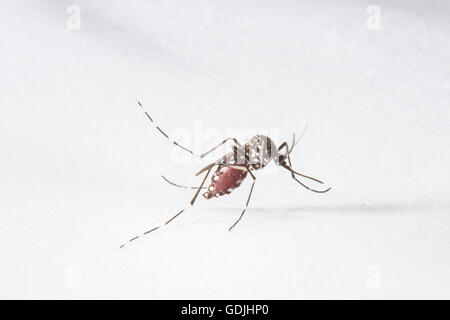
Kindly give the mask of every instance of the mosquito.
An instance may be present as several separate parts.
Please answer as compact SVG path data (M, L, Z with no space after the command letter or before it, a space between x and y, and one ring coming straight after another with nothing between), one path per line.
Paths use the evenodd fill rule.
M324 183L317 179L298 172L293 169L290 155L297 142L294 133L291 148L286 141L277 147L270 137L259 134L255 135L247 143L242 144L235 138L227 138L211 149L201 154L196 153L173 140L157 125L153 119L147 112L140 101L137 101L145 115L161 134L167 138L171 143L194 156L202 159L229 141L233 142L232 147L233 151L223 156L219 159L207 165L195 174L197 176L204 174L202 181L200 186L186 186L177 184L162 176L165 181L174 186L181 188L196 190L194 196L187 207L181 210L162 225L151 229L141 234L130 239L119 247L122 248L127 244L168 224L188 209L193 206L201 190L207 190L201 195L206 199L216 198L225 195L230 194L234 189L238 188L248 175L252 178L252 183L245 207L236 221L228 229L230 232L241 220L248 207L252 194L256 180L256 178L253 172L264 168L273 160L278 165L289 171L293 179L306 189L316 193L327 193L332 187L322 190L317 190L308 186L298 179L301 177L322 184ZM207 179L213 169L215 170L212 176L211 181L208 187L204 186Z

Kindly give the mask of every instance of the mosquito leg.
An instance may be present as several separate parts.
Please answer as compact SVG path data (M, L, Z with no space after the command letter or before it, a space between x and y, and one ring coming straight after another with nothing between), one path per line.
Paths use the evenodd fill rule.
M252 172L250 170L248 166L247 165L247 170L253 179L253 181L248 198L246 204L246 205L241 214L239 217L229 229L229 231L231 231L241 219L246 211L248 207L249 202L251 197L256 180L256 178Z
M322 181L317 179L300 173L295 171L295 170L292 169L292 167L284 167L287 169L293 174L309 179L321 184L325 184Z
M286 155L289 155L292 151L293 149L296 145L303 137L307 129L307 127L306 125L301 135L300 134L300 138L296 140L295 133L293 133L293 139L290 150L287 143L288 142L284 142L279 146L278 150L279 152L282 148L286 148Z
M285 151L289 151L289 147L287 142L286 141L284 142L279 146L278 151L280 151L284 148L287 150Z
M241 147L241 145L237 139L235 138L228 138L224 140L216 146L200 155L200 158L202 158L204 157L218 148L227 142L231 140L239 147Z
M242 150L241 151L242 147L237 140L234 141L238 143L238 144L233 145L233 154L231 159L227 157L227 155L224 156L219 160L206 166L200 170L200 171L195 174L197 176L201 174L210 168L216 165L224 165L235 164L239 162L239 159L244 159L245 154ZM238 154L242 155L240 156L242 157L238 158ZM244 162L246 161L242 160L242 164L246 163ZM225 141L220 144L222 144L228 140L223 140ZM235 139L233 138L228 138L231 139Z
M210 167L207 172L207 173L204 178L200 186L197 190L193 198L190 203L191 205L192 206L196 200L197 197L205 182L211 171L212 167Z
M325 193L327 192L332 188L330 187L324 190L319 190L313 189L304 184L294 176L293 179L295 180L301 185L305 188L313 192L318 193Z
M201 154L197 154L195 153L191 150L183 146L174 140L169 137L155 122L153 119L147 112L140 101L136 101L141 108L147 117L161 134L165 136L168 140L178 147L191 154L199 158L203 158L204 157L215 150L228 141L233 140L236 145L241 146L241 145L236 138L228 138L223 141L215 147Z
M284 147L286 150L286 154L288 158L289 164L290 167L291 165L291 163L289 155L289 147L287 142L284 142L279 146L278 151L281 151ZM294 175L291 171L292 177L294 177ZM294 138L295 140L295 135Z
M165 181L171 185L175 186L176 187L187 189L192 189L196 190L200 187L190 186L180 185L173 182L167 179L165 176L161 175L161 176ZM207 187L203 187L200 189L207 189Z
M206 174L201 184L197 189L197 191L194 196L190 203L190 206L187 207L179 212L167 221L166 221L164 225L167 225L182 213L188 208L192 206L195 202L196 199L206 180L210 173L212 168L210 168Z
M331 187L325 190L316 190L309 187L300 181L295 175L296 174L303 177L314 181L323 184L323 182L317 179L297 172L292 169L292 164L290 156L289 148L288 144L289 143L285 142L280 145L279 150L279 152L282 148L286 148L287 152L287 158L289 166L284 168L289 170L291 173L292 178L305 188L313 192L320 193L324 193L330 190L332 188Z
M309 187L300 181L295 175L296 174L297 174L303 177L310 179L319 183L323 184L323 182L319 180L302 174L295 172L292 168L292 164L289 153L288 152L287 159L288 157L289 168L287 168L291 173L293 179L296 181L305 188L313 192L319 193L323 193L327 192L332 188L330 187L327 189L323 190L319 190L313 189Z
M184 212L193 205L197 197L200 190L202 189L205 182L207 178L211 171L211 167L205 176L194 197L191 201L189 206L179 211L178 213L168 220L162 225L151 229L139 235L132 238L125 243L120 246L120 248L122 248L127 244L140 238L154 231L155 231L163 226L168 224Z

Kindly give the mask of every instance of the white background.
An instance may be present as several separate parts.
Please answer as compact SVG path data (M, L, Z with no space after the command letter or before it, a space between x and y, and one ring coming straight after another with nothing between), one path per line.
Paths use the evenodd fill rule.
M130 1L0 1L0 298L450 298L450 173L450 112L450 6L448 1ZM295 169L322 179L333 188L327 195L307 192L281 169L275 174L259 174L248 213L232 232L226 231L240 213L248 195L250 179L228 196L208 201L202 199L170 225L118 251L118 246L124 241L165 221L188 203L194 192L174 188L159 178L162 173L179 183L199 185L201 179L193 173L220 154L180 165L181 155L153 128L137 106L135 96L140 98L153 118L170 134L183 130L186 143L200 153L217 141L202 135L200 143L194 136L196 125L209 132L273 130L276 142L288 141L307 124L309 129L293 153ZM81 10L81 29L71 30L67 8L75 3ZM367 27L369 5L379 6L381 27L378 31ZM242 143L249 136L237 133Z

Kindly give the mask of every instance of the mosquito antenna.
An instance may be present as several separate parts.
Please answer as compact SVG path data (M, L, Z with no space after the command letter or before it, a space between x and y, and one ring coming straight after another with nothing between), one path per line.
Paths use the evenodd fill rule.
M288 150L289 155L295 145L296 144L295 131L293 134L293 139L290 150Z
M126 242L122 244L119 248L120 249L127 245L128 244L160 228L168 224L182 213L192 206L193 205L189 205L189 206L181 210L175 215L170 219L163 224L157 227L155 227L145 232L130 239Z
M198 187L190 186L180 185L173 182L167 179L165 176L161 175L161 176L165 181L171 185L172 185L176 187L187 189L192 189L196 190L200 188ZM207 189L207 187L202 187L199 189Z
M288 152L289 155L292 151L294 147L303 137L308 127L307 126L306 124L305 127L301 135L300 134L300 138L296 141L295 136L295 132L293 135L293 141L292 146Z
M144 108L142 104L138 99L137 101L138 105L139 105L147 117L161 134L165 136L168 140L178 147L184 150L197 157L202 158L202 156L200 155L195 154L193 151L181 145L174 140L169 137L155 122L153 119L147 112Z

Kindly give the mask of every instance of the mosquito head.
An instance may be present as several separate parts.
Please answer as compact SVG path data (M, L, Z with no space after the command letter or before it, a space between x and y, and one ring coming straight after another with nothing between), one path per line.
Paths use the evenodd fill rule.
M284 148L282 147L286 147L286 153L284 154L279 153L278 156L278 163L279 165L285 167L289 165L286 162L286 161L289 157L290 154L293 150L296 145L301 139L306 131L307 127L306 126L300 137L297 141L294 132L293 136L293 140L291 146L291 148L288 147L287 143L284 143L280 145L278 149L280 150Z
M290 149L287 147L286 147L286 151L284 154L280 153L278 153L278 165L285 167L288 165L287 162L286 162L296 143L295 142L295 134L294 136L292 146ZM287 144L285 145L281 144L283 145L280 145L279 149L282 149L283 147L283 146L287 146Z
M287 157L288 154L279 154L278 157L278 165L279 165L283 167L287 166L287 165L286 161Z

